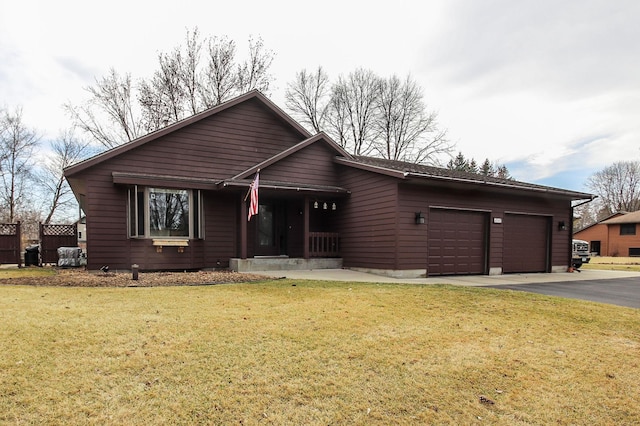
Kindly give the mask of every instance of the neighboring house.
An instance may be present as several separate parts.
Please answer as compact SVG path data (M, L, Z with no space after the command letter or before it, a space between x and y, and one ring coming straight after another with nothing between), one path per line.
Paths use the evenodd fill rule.
M638 231L640 222L640 211L630 213L624 212L617 213L601 221L575 233L574 238L587 241L590 245L590 251L598 255L607 256L640 256L640 232Z
M85 252L86 250L86 218L87 217L83 216L76 222L77 230L77 237L78 247L82 248Z
M184 270L228 267L240 269L347 267L392 275L416 276L454 274L486 274L567 271L571 256L572 201L593 198L590 194L394 161L350 155L323 133L312 135L262 94L256 90L65 169L65 174L86 216L89 233L87 240L89 270L109 265L112 270L129 270L134 263L142 270ZM259 169L259 214L248 220L247 190Z

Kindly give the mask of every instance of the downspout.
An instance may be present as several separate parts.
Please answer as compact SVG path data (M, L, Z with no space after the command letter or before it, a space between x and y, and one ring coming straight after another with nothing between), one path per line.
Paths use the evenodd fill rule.
M592 196L591 198L584 201L574 206L571 206L570 223L570 232L568 233L569 237L568 241L569 245L568 259L569 271L572 267L573 255L573 233L574 213L574 209L588 203L593 201L598 196Z

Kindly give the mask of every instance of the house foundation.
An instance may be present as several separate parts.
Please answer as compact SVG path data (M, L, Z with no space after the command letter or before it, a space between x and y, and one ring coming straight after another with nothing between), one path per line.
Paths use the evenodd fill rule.
M237 272L273 271L282 270L305 270L328 269L341 269L343 264L342 258L314 258L310 259L296 258L292 258L277 256L275 257L257 257L244 259L236 258L231 258L229 265L230 269Z

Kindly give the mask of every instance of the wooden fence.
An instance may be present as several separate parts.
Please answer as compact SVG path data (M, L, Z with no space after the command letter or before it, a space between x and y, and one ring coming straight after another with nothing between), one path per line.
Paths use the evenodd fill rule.
M77 238L77 224L68 225L46 224L40 224L40 257L42 264L57 264L58 260L58 254L57 249L60 247L77 247L78 243Z
M13 224L8 224L0 223L0 264L17 264L21 267L21 229L20 222Z

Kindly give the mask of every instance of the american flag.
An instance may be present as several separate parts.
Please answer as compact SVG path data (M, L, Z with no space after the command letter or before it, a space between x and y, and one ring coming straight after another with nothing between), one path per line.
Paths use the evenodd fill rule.
M248 214L248 221L250 221L251 217L258 214L258 199L259 177L259 171L257 171L254 180L250 186L250 204Z

